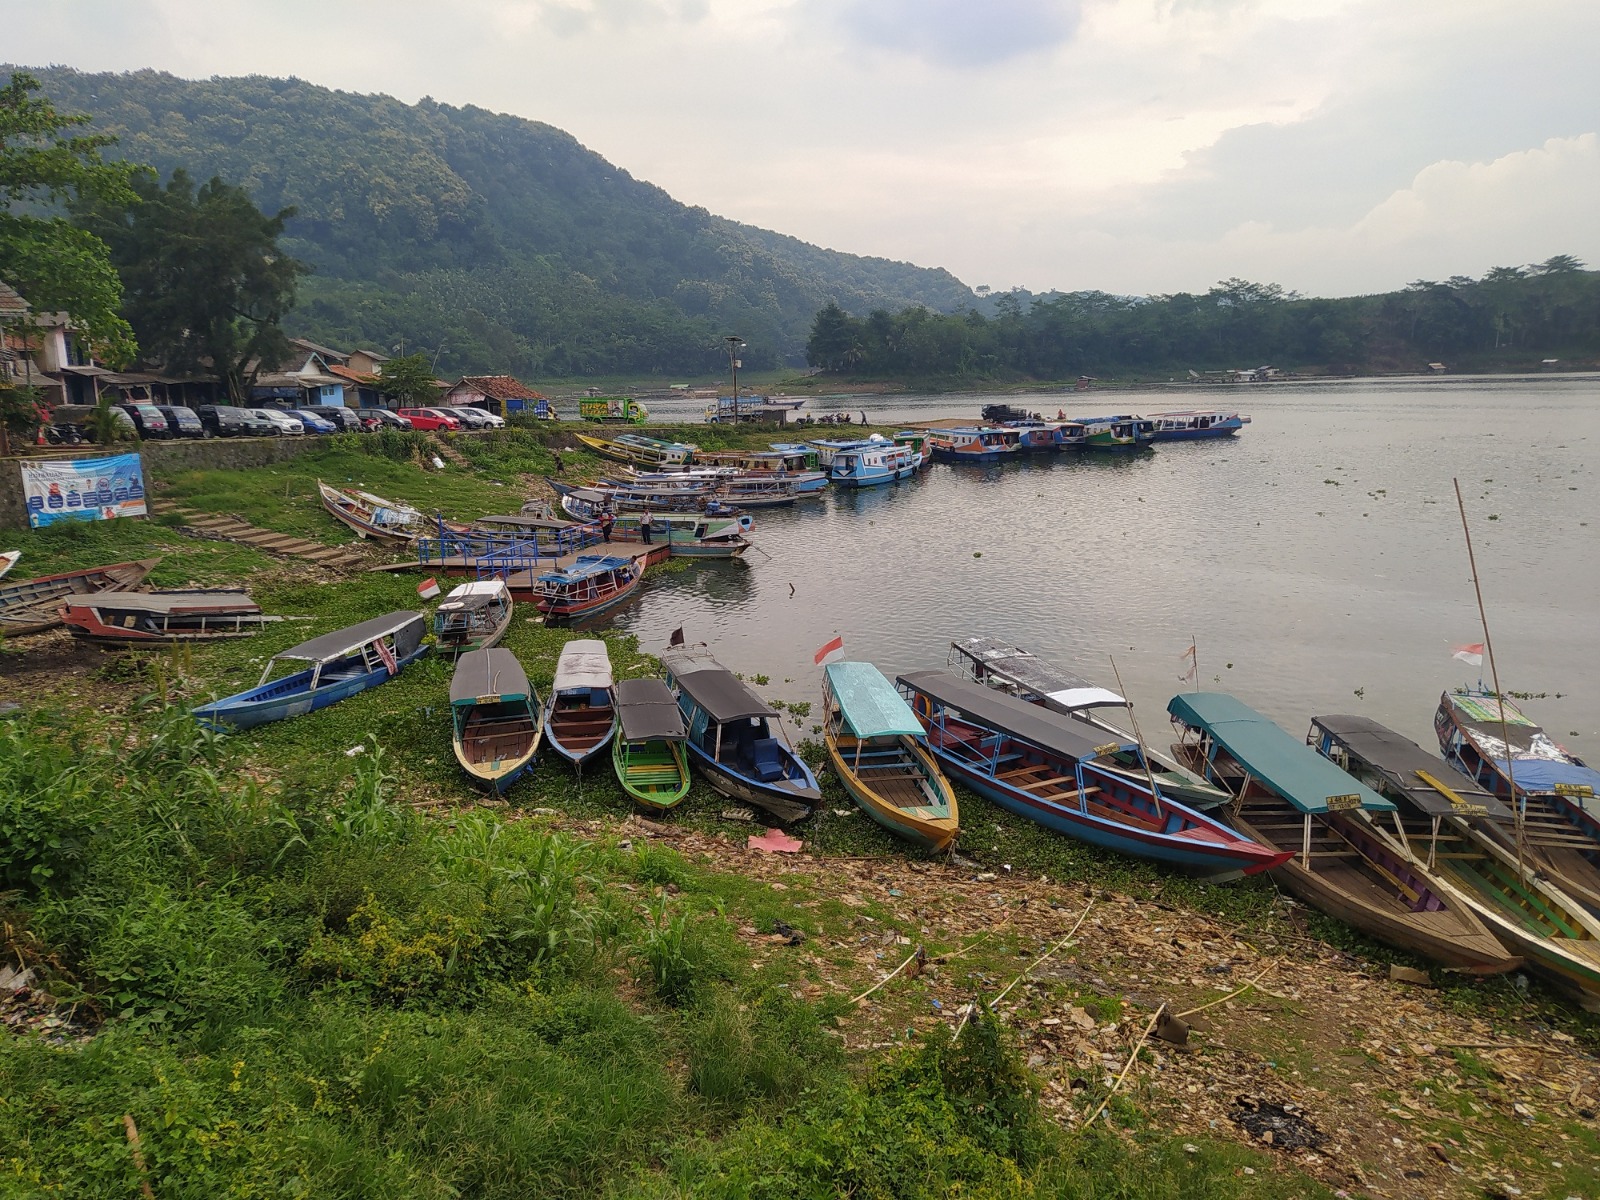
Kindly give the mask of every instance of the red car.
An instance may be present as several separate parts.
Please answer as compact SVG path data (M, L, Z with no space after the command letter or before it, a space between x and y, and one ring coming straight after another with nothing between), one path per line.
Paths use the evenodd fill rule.
M398 415L409 419L415 429L427 431L446 430L456 430L461 427L458 419L436 409L424 408L398 409Z

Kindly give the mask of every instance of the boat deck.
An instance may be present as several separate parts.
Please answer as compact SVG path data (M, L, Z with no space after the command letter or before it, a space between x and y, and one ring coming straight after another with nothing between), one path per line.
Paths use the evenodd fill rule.
M566 569L576 564L579 558L606 555L642 561L645 568L667 561L672 551L665 541L647 545L635 542L613 541L594 545L572 553L556 556L539 556L536 567L507 573L503 578L517 600L526 600L532 597L534 581L539 575ZM389 565L386 569L395 571L408 570L435 572L451 575L476 575L478 559L455 554L424 564L415 562Z

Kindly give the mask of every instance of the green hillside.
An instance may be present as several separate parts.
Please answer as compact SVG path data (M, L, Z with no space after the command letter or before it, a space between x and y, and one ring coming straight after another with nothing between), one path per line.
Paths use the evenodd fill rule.
M945 312L974 297L950 272L826 250L693 209L609 163L551 125L478 109L335 91L298 80L257 77L187 81L164 73L88 74L65 68L32 69L61 110L93 114L93 128L119 136L116 154L155 166L165 178L176 167L246 186L262 209L298 208L283 246L314 267L289 331L333 344L443 346L439 371L498 369L536 376L715 369L723 333L745 336L752 367L799 361L814 312L831 298L852 312L921 304Z

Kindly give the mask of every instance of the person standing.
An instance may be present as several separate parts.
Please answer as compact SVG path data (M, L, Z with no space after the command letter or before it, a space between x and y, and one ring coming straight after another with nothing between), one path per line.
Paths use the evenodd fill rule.
M652 533L653 513L646 511L641 514L641 534L643 542L646 546L652 544Z
M600 526L604 542L610 543L612 539L612 532L615 521L613 514L608 510L604 510L600 517Z

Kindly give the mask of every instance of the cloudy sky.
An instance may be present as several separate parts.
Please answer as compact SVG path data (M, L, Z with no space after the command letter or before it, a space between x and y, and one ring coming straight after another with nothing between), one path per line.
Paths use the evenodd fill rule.
M972 285L1145 293L1203 289L1228 275L1278 283L1309 294L1348 295L1572 253L1600 267L1600 2L1592 0L630 0L52 0L6 7L4 53L11 61L104 70L156 67L181 75L290 74L333 87L482 106L545 121L685 202L841 250L947 267Z

